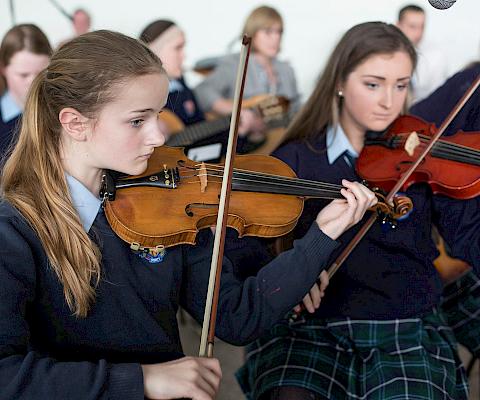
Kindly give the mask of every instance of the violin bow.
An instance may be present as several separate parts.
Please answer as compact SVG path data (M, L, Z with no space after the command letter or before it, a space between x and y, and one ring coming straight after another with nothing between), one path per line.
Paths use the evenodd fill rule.
M418 157L418 158L400 178L396 184L387 195L385 199L387 204L391 202L396 194L403 186L410 176L430 151L434 145L440 138L449 125L480 85L480 74L474 81L462 97L457 103L442 123L436 134L432 138L429 143L424 149ZM366 222L336 259L330 266L327 271L329 278L333 276L354 249L372 226L376 220L376 215L372 214Z
M237 142L239 121L247 68L251 44L251 38L244 34L240 56L240 61L238 66L233 103L232 118L230 124L229 136L223 175L216 226L209 280L199 353L200 357L213 357L213 351L215 332L215 327L219 294L226 231L226 227L233 172L233 163Z

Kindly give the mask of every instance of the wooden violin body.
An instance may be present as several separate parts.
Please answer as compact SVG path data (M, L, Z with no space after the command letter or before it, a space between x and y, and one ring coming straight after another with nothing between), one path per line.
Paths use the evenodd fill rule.
M146 172L138 177L124 179L120 182L126 185L134 180L149 177L156 183L162 181L164 186L146 187L144 183L139 187L125 187L115 192L115 201L105 201L105 212L112 229L124 240L130 243L137 243L142 247L154 248L158 246L167 247L182 243L194 244L198 230L215 224L217 215L222 175L216 176L204 169L202 165L186 158L182 148L171 148L163 146L156 149L149 161L149 166ZM240 190L243 182L238 179L233 183L227 225L237 230L240 237L252 235L263 237L273 237L282 235L293 229L303 209L304 198L285 194L274 194ZM288 165L274 158L260 155L236 156L234 165L237 170L259 171L263 174L271 174L294 178L295 174ZM255 184L249 190L258 184L258 190L262 191L261 182Z
M404 185L403 191L413 183L426 182L431 186L433 193L440 193L453 198L462 199L467 199L477 196L480 192L480 132L459 132L452 136L445 137L439 140L417 169L413 173ZM376 139L367 139L363 150L357 162L357 171L359 175L373 186L378 186L387 192L394 186L401 176L417 158L422 148L436 132L435 126L413 116L402 116L395 121L385 135ZM413 146L410 155L407 150L410 145L408 141L412 132L416 132L419 142L418 146Z
M182 149L163 146L155 149L144 174L115 180L105 175L103 193L106 216L113 230L124 240L140 248L167 247L186 243L193 244L199 230L216 224L224 165L199 163L186 158ZM304 201L310 198L333 199L343 198L340 185L299 179L287 164L273 157L262 155L247 155L235 157L227 226L236 229L240 236L276 237L286 234L294 228L303 210ZM392 223L411 209L411 200L404 196L398 196L393 200L394 206L388 205L383 195L376 192L378 203L371 209L387 222Z

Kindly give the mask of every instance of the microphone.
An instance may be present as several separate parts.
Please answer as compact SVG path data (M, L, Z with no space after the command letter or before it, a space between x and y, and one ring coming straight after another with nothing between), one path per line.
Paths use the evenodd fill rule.
M434 8L443 10L446 9L450 8L456 1L457 0L428 0L429 2Z

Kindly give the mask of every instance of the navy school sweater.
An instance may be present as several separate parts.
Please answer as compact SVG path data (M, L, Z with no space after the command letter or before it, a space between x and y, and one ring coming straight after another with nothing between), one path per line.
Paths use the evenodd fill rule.
M17 131L19 128L21 121L21 116L18 116L7 122L4 122L2 118L1 111L0 109L0 163L6 155L11 146Z
M433 92L430 96L413 106L410 111L412 114L420 117L427 121L435 123L439 127L440 125L473 82L480 74L480 61L471 66L455 74L446 81L443 85ZM459 130L468 131L480 131L480 89L477 89L445 131L445 135L450 135L455 133Z
M415 184L408 189L407 194L412 200L414 208L409 217L399 222L396 229L384 229L380 222L376 222L331 280L321 305L314 316L320 318L351 318L377 320L417 317L427 313L439 303L443 285L432 261L439 255L431 237L431 224L435 224L452 250L451 256L467 261L478 273L480 270L480 198L465 200L455 200L439 195L432 195L430 188L424 184ZM339 157L331 166L328 162L325 139L321 137L310 145L303 141L291 142L277 150L274 155L289 164L300 178L340 184L342 178L359 181L359 177L343 157ZM308 200L295 233L299 238L308 228L318 212L326 203L322 201ZM331 255L330 264L351 240L368 216L363 221L338 238L342 245Z
M62 286L51 268L37 236L22 217L7 202L0 204L0 351L0 399L83 399L144 399L143 378L140 364L161 362L181 357L182 351L176 319L177 308L181 305L198 320L202 321L208 281L212 242L210 230L204 230L199 236L197 246L183 245L167 249L164 260L158 264L151 264L131 252L129 246L117 237L108 224L102 211L98 214L89 233L102 249L102 278L96 292L98 297L86 318L74 318L65 301ZM303 239L297 241L293 250L282 254L262 269L256 277L249 277L242 283L235 278L229 260L224 262L216 331L218 337L230 343L243 344L254 340L299 302L315 281L337 243L324 234L314 224Z

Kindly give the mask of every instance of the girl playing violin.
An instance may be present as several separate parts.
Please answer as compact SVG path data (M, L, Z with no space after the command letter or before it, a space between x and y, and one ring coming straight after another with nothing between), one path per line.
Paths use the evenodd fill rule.
M238 374L240 384L251 399L392 399L407 398L424 399L443 398L468 399L467 382L463 368L457 355L455 339L438 307L442 290L442 283L432 261L439 255L431 238L432 223L436 224L456 254L461 254L478 271L480 263L479 199L460 201L433 194L427 184L414 184L406 192L413 202L413 211L393 229L389 229L377 221L332 279L322 299L319 290L312 290L306 299L310 307L317 308L321 297L321 307L313 314L287 319L276 325L268 334L249 346L246 363ZM355 161L362 150L367 131L383 132L405 109L410 79L416 63L416 53L408 39L394 26L379 22L371 22L354 26L341 39L334 50L312 94L287 131L287 142L274 154L289 164L301 178L337 183L344 176L356 180ZM311 222L322 205L313 203L304 215L304 224ZM345 247L362 224L343 235L339 238ZM331 263L341 250L331 256Z
M222 372L217 360L183 356L176 321L176 312L180 304L198 320L202 318L210 264L211 231L207 229L198 236L199 246L176 246L153 261L133 252L128 244L119 239L107 223L98 194L104 169L110 169L127 174L143 173L155 147L163 145L165 138L159 127L158 117L167 99L168 79L159 59L140 42L118 33L99 31L85 34L66 43L53 56L49 65L34 81L27 98L21 131L15 148L5 164L1 178L3 201L0 206L0 366L0 399L114 399L173 398L214 399ZM309 290L337 244L335 239L363 216L365 210L376 202L373 194L362 185L345 181L344 200L333 202L319 213L309 232L296 243L294 250L283 254L263 268L257 276L242 283L234 278L226 260L218 311L217 334L223 339L237 344L249 342L271 326ZM299 271L289 269L295 261Z

